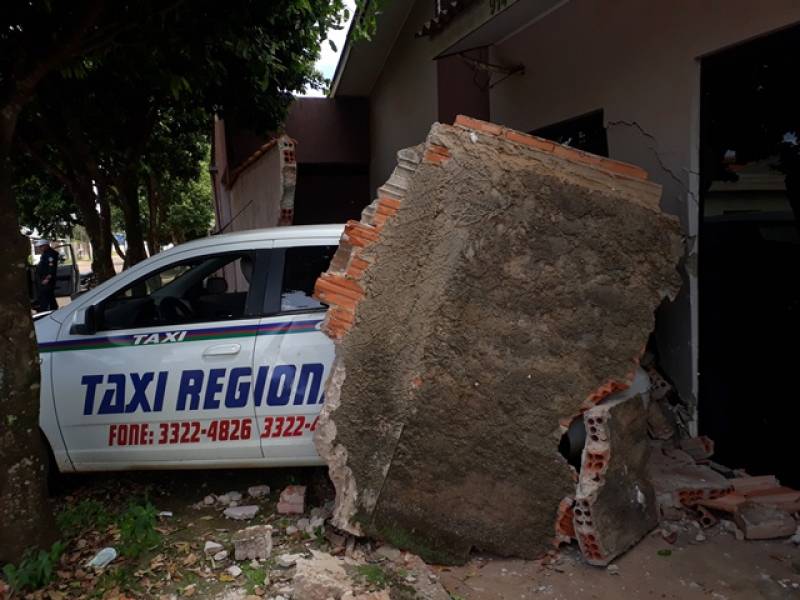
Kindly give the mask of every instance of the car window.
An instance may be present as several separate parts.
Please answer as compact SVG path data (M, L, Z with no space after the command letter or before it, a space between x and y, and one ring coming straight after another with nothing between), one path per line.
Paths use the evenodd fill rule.
M99 305L99 329L109 330L239 319L244 317L255 260L254 252L245 252L206 256L180 261L147 275L118 291Z
M281 296L281 312L305 310L324 310L327 306L312 297L315 282L322 272L326 271L338 246L310 246L289 248L286 250L283 282Z

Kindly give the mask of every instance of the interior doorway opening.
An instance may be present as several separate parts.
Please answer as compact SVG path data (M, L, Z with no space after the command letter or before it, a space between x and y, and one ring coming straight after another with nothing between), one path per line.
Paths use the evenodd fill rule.
M795 376L800 352L800 125L800 25L704 58L701 65L701 205L699 271L699 430L716 441L715 460L733 467L741 467L754 475L775 473L784 485L800 486L795 439L800 418L800 394Z

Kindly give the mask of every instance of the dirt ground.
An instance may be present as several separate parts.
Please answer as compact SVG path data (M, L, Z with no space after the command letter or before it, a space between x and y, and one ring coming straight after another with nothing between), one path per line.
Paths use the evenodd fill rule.
M486 558L475 559L465 566L440 572L440 580L453 596L471 600L549 599L556 600L589 599L606 600L658 598L662 599L771 600L800 598L800 548L786 541L738 541L730 534L717 529L705 531L708 540L698 543L692 541L688 531L682 533L675 545L669 545L658 535L650 536L614 563L619 568L615 575L610 570L588 566L581 562L574 548L565 549L553 565L544 566L535 562ZM663 550L671 550L669 556L659 555Z
M274 560L283 553L335 552L331 528L311 534L289 533L302 515L278 515L274 509L279 493L288 483L309 485L305 517L331 499L333 492L324 469L269 469L101 474L63 478L54 500L60 512L90 500L100 502L112 514L132 500L146 499L158 510L172 513L159 519L160 542L137 560L120 557L99 574L83 566L101 546L120 544L117 525L90 526L63 541L68 545L54 581L46 590L26 597L45 600L79 598L176 600L183 597L306 600L292 591L292 570L279 568ZM757 542L739 541L718 525L702 531L690 520L675 525L679 538L671 546L657 531L613 564L611 570L584 565L574 547L564 547L558 555L546 561L509 560L476 554L465 567L430 566L427 574L418 578L444 586L437 596L415 595L406 584L408 557L393 550L396 558L386 561L377 542L361 541L348 551L362 564L353 571L353 590L388 593L392 600L447 598L451 600L572 599L583 598L604 600L660 598L665 599L800 599L800 548L785 540ZM239 563L243 574L231 578L226 570L235 563L229 559L217 562L203 555L203 546L209 539L229 547L232 532L250 524L270 524L273 528L273 558L260 564ZM260 512L251 522L231 521L222 515L223 506L202 504L205 496L239 490L245 497L242 503L259 504ZM245 496L248 486L269 484L270 496L253 501Z

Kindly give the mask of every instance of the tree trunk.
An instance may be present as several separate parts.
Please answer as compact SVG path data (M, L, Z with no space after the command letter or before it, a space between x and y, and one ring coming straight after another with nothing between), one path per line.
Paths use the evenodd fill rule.
M111 239L110 218L103 215L103 203L94 192L92 181L86 179L74 187L78 190L74 197L93 249L92 270L97 282L101 283L113 276L115 272L111 255L112 246ZM98 215L97 206L98 200L102 209Z
M149 174L147 182L147 194L149 218L148 237L148 245L151 256L156 253L160 252L159 232L161 223L160 219L161 215L159 194L157 184L153 175Z
M144 241L138 195L138 178L133 174L128 174L124 179L120 188L120 201L125 225L127 245L125 265L128 268L147 258Z
M30 546L47 547L55 540L56 532L52 508L47 496L46 466L47 458L39 427L39 366L27 289L25 265L29 247L19 230L16 205L11 192L10 148L18 112L13 107L3 106L0 110L0 212L4 218L0 220L0 281L3 291L0 295L0 329L3 339L0 345L0 515L0 562L18 562L25 548Z

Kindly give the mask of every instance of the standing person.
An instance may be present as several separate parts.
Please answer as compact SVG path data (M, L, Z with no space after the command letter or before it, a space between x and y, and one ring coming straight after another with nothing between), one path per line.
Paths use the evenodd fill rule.
M57 269L60 257L58 252L51 247L48 240L40 239L35 243L35 247L42 250L39 262L36 269L36 278L39 289L38 298L38 309L41 311L56 310L58 307L55 297L55 292Z

